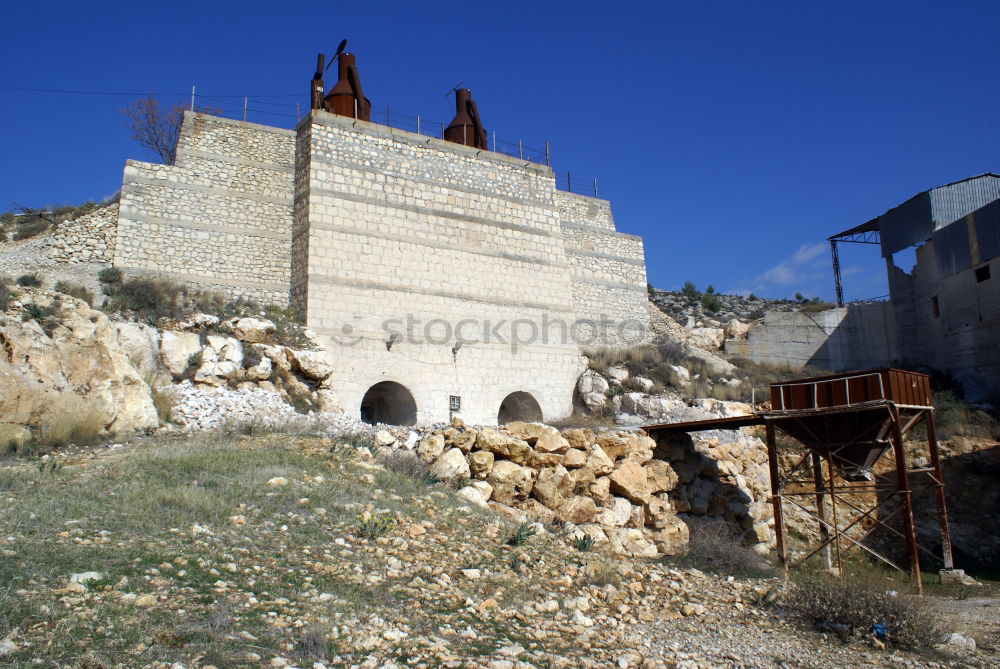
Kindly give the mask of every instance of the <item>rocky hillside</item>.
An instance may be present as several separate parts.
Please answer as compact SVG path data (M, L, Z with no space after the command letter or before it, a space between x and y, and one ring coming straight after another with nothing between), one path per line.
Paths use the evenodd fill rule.
M655 305L682 325L689 328L698 327L721 328L734 319L746 324L762 319L766 311L784 311L821 310L835 306L817 299L784 300L761 298L755 296L727 295L713 293L707 294L696 291L664 291L653 289L650 293L650 299Z
M249 437L219 435L141 438L98 449L65 449L42 461L0 461L4 508L0 523L0 661L6 666L148 667L159 669L226 667L460 667L500 669L535 667L727 667L987 666L995 650L991 613L979 599L942 598L921 634L927 644L950 639L939 651L908 650L895 641L923 619L903 595L869 594L869 602L887 602L906 614L884 642L872 640L865 629L839 638L812 630L812 621L785 608L798 590L738 559L739 546L726 545L723 552L653 560L614 556L603 545L573 540L558 523L521 523L481 509L464 495L409 468L373 443L306 435L273 434ZM717 573L697 569L693 564L713 565L711 555L727 556Z

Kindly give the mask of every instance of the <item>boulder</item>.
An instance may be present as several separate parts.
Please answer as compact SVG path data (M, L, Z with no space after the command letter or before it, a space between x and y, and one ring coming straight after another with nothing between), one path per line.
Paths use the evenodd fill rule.
M106 315L89 307L83 301L64 296L56 301L45 291L33 291L32 300L50 307L53 326L46 332L34 321L0 315L0 409L0 414L6 422L35 426L57 420L65 426L67 420L75 420L102 427L109 432L121 432L158 427L159 421L148 386L118 344L116 332Z
M679 477L668 462L661 460L652 460L646 464L644 468L647 476L647 489L652 495L659 492L670 491L675 489L679 481Z
M566 451L566 452L563 456L562 465L568 468L575 468L584 466L586 463L586 455L584 451L574 448Z
M246 317L232 319L229 324L236 336L243 341L254 343L265 343L269 341L276 330L275 324L272 321Z
M439 434L426 436L416 447L416 453L424 462L431 463L441 456L445 448L445 437Z
M561 466L542 468L538 473L532 492L533 496L549 509L558 509L566 497L572 493L574 487L574 483L567 470Z
M452 436L446 438L446 445L459 448L462 452L467 454L471 452L475 445L478 434L475 430L466 428L467 429L456 429L456 433ZM453 422L457 419L453 418Z
M535 472L529 468L523 467L509 460L500 460L494 462L492 469L487 479L494 489L493 500L501 504L510 506L516 501L523 500L532 492L535 476Z
M620 527L625 526L631 516L632 506L628 500L620 497L613 497L611 505L607 508L601 510L595 517L595 522L603 526L610 527Z
M156 372L159 366L160 334L158 330L147 324L129 323L113 323L118 345L132 366L140 373L147 376Z
M333 364L328 353L324 350L308 351L288 349L294 363L294 368L301 372L305 376L311 379L322 381L329 377L333 371Z
M595 435L591 430L584 428L575 428L563 431L562 435L567 441L570 447L587 452L596 442Z
M687 524L677 516L669 516L665 522L665 526L649 535L659 552L668 555L677 555L687 547L690 534Z
M659 555L656 544L649 540L641 530L632 528L611 528L604 530L615 552L633 557L653 558Z
M600 436L597 441L598 445L608 458L613 461L625 455L629 449L628 441L622 436L614 434Z
M712 352L718 351L722 349L725 339L725 334L723 330L719 328L713 328L697 327L689 330L690 337L689 342L693 345L704 350Z
M433 463L430 467L430 472L440 480L450 480L462 478L469 478L470 474L470 469L467 460L459 448L452 448L441 454Z
M203 360L209 359L209 351L216 361L223 362L223 361L230 362L241 366L243 361L243 353L242 346L238 340L232 337L216 335L208 335L206 339L206 345L203 349Z
M260 360L255 364L245 369L245 375L248 380L253 381L261 381L269 379L273 368L273 363L271 359L265 356L261 356Z
M480 490L472 486L465 486L458 490L456 494L459 497L476 506L483 508L488 508L488 500L484 498Z
M202 347L199 335L195 333L170 331L163 331L160 342L160 359L165 368L176 378L180 378L189 367L189 362L195 354L201 354Z
M616 365L609 368L606 373L608 377L619 384L623 383L629 379L630 373L627 367L623 365Z
M646 470L636 462L626 460L610 474L610 484L612 492L624 497L637 504L643 504L648 500L649 494Z
M610 474L614 469L615 465L611 458L609 458L600 446L594 446L588 454L585 467L593 472L595 476Z
M587 494L593 498L598 504L603 505L610 503L612 496L610 490L610 478L607 476L601 476L595 478L587 487Z
M472 487L479 491L483 498L487 501L491 499L493 492L493 487L485 481L477 480L469 482L469 487Z
M479 432L476 441L477 448L491 452L498 456L505 458L517 464L527 464L531 448L527 442L499 431L492 428L486 428Z
M563 459L562 455L554 453L540 453L533 450L529 454L527 465L535 469L540 469L546 467L550 467L561 464Z
M597 372L593 370L587 370L579 377L577 385L577 393L581 400L588 409L592 411L598 410L606 405L607 401L607 392L609 389L609 385L606 379Z
M554 510L550 509L543 505L537 500L533 498L530 498L516 503L516 508L525 513L530 518L543 523L550 523L555 519L556 515Z
M726 339L736 340L743 339L747 339L749 335L750 326L736 319L731 319L724 329L724 335Z
M564 502L556 512L556 516L560 521L577 525L590 522L596 514L596 505L590 497L580 495L571 497Z
M478 479L486 479L490 474L493 467L495 457L493 453L488 451L476 451L468 454L468 459L471 475Z

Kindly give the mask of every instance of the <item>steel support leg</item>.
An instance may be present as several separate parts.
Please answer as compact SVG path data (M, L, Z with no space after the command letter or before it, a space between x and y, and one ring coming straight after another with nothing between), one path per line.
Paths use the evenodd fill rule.
M925 421L931 462L933 469L934 483L933 483L937 507L941 537L943 562L946 570L954 570L954 564L946 504L944 486L936 437L936 431L934 417L934 410L925 412Z
M770 422L766 422L765 427L769 466L771 494L771 500L775 525L776 551L779 565L786 574L788 569L786 558L784 542L784 529L780 491L780 484L774 425Z
M890 405L891 425L891 432L896 469L897 489L900 499L901 517L909 564L911 580L911 585L918 594L922 594L922 587L912 504L912 497L909 485L903 438L901 432L899 410L894 406Z

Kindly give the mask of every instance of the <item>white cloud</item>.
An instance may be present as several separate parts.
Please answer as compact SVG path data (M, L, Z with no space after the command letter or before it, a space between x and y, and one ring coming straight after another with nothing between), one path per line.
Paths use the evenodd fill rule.
M824 242L802 246L781 262L759 274L750 283L752 292L764 295L782 295L792 292L814 293L818 286L817 282L829 274L828 263L825 255L829 247Z

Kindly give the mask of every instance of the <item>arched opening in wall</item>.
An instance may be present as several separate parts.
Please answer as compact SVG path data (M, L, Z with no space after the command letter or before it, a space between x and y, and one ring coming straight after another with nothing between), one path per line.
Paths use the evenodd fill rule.
M514 421L539 422L543 420L542 412L538 403L529 393L518 391L508 395L501 403L498 414L498 424L503 425Z
M385 381L373 385L365 394L362 400L360 409L361 419L368 424L383 423L393 425L413 425L416 421L417 408L414 398L407 388L397 382Z

